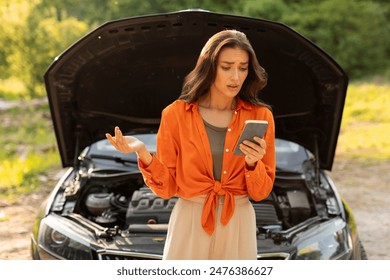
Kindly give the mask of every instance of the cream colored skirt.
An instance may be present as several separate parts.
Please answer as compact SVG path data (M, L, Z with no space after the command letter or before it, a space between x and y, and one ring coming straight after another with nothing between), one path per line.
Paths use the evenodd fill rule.
M199 260L248 259L256 260L257 255L256 221L254 209L247 196L235 196L235 211L229 223L225 226L220 223L224 197L220 197L216 212L216 226L213 235L209 236L203 229L201 223L201 218L204 201L207 196L203 195L188 199L179 198L175 205L170 218L167 237L164 250L163 259L168 260Z

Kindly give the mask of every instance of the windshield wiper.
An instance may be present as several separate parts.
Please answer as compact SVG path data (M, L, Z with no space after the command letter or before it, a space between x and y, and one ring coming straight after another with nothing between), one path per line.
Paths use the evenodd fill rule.
M278 167L276 167L276 172L279 173L285 174L298 175L302 173L296 170L286 169Z
M85 157L85 158L90 160L96 158L94 159L99 159L110 160L114 161L118 163L124 164L124 165L128 163L134 164L138 164L138 163L137 159L132 159L124 158L116 156L103 155L97 154L91 154Z

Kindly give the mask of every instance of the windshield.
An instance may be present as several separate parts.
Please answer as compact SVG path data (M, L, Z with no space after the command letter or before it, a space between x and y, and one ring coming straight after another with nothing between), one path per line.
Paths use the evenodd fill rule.
M90 148L87 155L98 155L115 158L121 158L125 160L137 162L137 157L135 153L131 153L125 154L119 152L111 145L107 139L105 139L94 143ZM141 141L144 142L147 148L150 152L155 153L156 151L156 134L137 134L135 135L131 135L137 138Z
M293 172L297 172L299 173L303 172L302 167L303 163L310 159L312 157L309 151L302 146L293 142L285 140L279 139L278 138L275 140L276 152L276 164L277 170L284 171Z

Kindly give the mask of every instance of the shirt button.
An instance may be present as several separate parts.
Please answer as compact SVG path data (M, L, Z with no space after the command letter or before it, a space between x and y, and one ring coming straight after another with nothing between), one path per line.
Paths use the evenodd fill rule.
M227 174L227 171L223 171L223 174Z
M233 112L236 114L237 114L237 111Z
M230 128L228 128L228 132L231 132L233 130Z
M250 176L251 175L247 175L245 176L249 178Z
M229 152L229 149L224 150L227 152Z

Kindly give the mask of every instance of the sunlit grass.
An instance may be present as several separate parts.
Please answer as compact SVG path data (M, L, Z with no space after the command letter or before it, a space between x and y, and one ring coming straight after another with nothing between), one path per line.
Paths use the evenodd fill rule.
M390 159L390 142L389 138L390 132L390 123L363 123L359 124L354 124L343 130L339 138L339 145L338 154L349 157L364 159L381 160Z
M343 120L342 125L344 128L354 122L362 122L360 121L379 123L390 123L390 84L386 84L376 85L372 83L364 83L362 84L351 84L348 89L345 107L343 114Z
M17 79L13 78L8 78L10 79L1 80L0 78L0 99L13 100L21 100L26 98L26 90L25 86L23 82Z
M0 145L2 148L0 150L0 197L12 201L20 195L34 191L38 189L46 178L46 173L51 170L60 168L60 160L57 148L47 103L42 105L22 107L17 107L1 112L0 113L1 124L0 129Z
M45 174L50 168L58 165L59 159L58 152L55 150L50 150L44 153L31 152L24 158L11 157L10 159L6 159L1 162L0 169L0 193L2 197L12 200L14 196L31 192L37 190L46 179Z
M337 153L342 156L356 158L362 160L381 160L390 159L390 84L381 84L377 85L373 83L357 83L349 86L343 117L340 136L338 142Z

